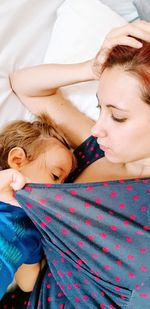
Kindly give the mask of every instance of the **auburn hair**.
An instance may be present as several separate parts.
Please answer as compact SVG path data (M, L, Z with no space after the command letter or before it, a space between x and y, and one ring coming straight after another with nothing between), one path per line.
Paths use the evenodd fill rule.
M48 142L51 137L55 138L65 145L69 150L70 147L63 134L49 117L47 114L41 114L37 119L31 122L29 121L17 120L12 122L3 128L0 133L0 165L1 169L9 168L8 161L8 157L10 150L16 147L21 147L25 152L27 159L31 161L37 158L39 154L43 152L47 146Z
M129 72L135 76L136 76L139 81L141 85L141 98L145 103L150 104L150 42L146 42L142 40L138 40L144 45L140 48L135 48L127 46L119 45L115 46L110 52L103 66L103 71L107 68L111 68L118 65L119 66L123 67L125 71Z

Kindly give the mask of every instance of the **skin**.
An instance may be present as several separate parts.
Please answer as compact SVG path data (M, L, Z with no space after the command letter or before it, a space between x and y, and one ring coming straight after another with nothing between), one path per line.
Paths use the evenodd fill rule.
M137 78L132 74L124 70L123 67L116 66L110 69L107 69L102 73L97 94L98 104L101 110L98 120L92 128L91 133L96 137L101 149L105 152L105 157L95 162L84 170L80 176L76 179L76 182L113 180L120 179L127 179L149 177L150 173L150 106L142 100L141 91L141 84Z
M101 106L101 110L99 118L97 122L92 129L92 134L96 136L98 142L104 150L106 158L113 163L125 163L126 167L128 167L130 162L137 167L150 166L150 137L148 133L150 130L150 106L141 100L141 85L135 76L130 73L124 71L124 69L118 66L111 69L106 69L101 76L97 97L98 95L99 106Z
M47 146L45 151L39 154L39 156L34 160L30 162L25 158L22 160L22 164L20 166L18 170L25 176L29 178L31 182L36 183L43 183L47 182L52 184L59 183L63 183L66 178L69 174L73 166L73 157L71 151L68 150L61 142L54 138L51 138Z

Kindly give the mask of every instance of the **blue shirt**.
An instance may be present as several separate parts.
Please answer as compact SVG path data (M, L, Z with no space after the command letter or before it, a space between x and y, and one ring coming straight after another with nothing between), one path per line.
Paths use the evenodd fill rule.
M23 208L13 206L13 205L2 202L0 202L0 297L1 299L6 290L8 286L13 280L14 274L17 270L23 263L28 264L33 264L39 262L42 256L41 237L35 226L22 209Z

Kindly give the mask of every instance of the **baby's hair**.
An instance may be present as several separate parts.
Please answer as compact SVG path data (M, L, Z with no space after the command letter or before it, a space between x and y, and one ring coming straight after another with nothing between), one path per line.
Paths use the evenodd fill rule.
M36 120L32 121L17 120L10 123L3 128L0 133L0 165L1 169L5 169L9 168L8 161L8 157L10 150L16 147L21 147L25 152L27 159L31 161L37 158L39 154L43 152L47 145L50 138L55 138L65 145L69 150L70 147L66 139L61 131L56 125L50 118L47 114L43 113Z

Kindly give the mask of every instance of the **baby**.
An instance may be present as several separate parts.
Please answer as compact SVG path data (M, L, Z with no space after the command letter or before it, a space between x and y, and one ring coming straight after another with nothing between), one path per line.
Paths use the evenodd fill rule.
M40 235L31 221L14 198L12 192L22 188L26 182L39 183L45 183L58 184L63 183L66 178L73 169L75 165L74 157L66 140L62 133L56 128L47 115L43 114L37 120L32 122L22 121L16 121L6 126L0 133L0 166L2 170L0 172L0 279L0 299L3 296L8 286L12 281L15 275L16 282L22 290L27 291L32 290L40 270L40 261L42 260L43 252L41 246Z

